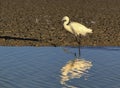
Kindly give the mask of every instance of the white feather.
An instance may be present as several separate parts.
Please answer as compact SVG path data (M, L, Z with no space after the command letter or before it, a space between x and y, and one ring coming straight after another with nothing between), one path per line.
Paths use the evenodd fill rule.
M65 29L76 36L82 35L83 36L84 36L88 33L92 33L92 29L88 28L81 24L77 22L71 22L70 23L69 18L70 17L67 16L63 17L63 19L61 19L65 21L63 25Z

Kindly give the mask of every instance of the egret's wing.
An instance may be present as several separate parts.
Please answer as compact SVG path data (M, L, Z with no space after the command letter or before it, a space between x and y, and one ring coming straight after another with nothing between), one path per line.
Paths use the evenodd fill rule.
M79 23L75 22L71 22L70 27L71 25L71 28L74 33L74 34L79 35L79 34L84 35L85 35L86 31L87 28L83 25Z

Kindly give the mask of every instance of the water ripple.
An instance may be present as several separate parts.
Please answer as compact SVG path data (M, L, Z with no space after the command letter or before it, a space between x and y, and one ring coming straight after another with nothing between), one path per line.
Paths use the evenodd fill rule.
M66 82L71 80L72 79L79 78L86 74L88 71L88 69L90 69L92 65L93 64L89 61L87 61L83 59L73 59L75 60L68 61L66 65L62 67L61 72L61 79L60 83L63 85L68 86L66 87L76 88L78 87L72 86L67 84Z
M119 88L120 86L119 81L120 83L120 74L119 76L120 70L120 51L118 50L113 50L114 47L110 47L109 49L91 48L87 48L81 47L82 57L85 57L85 59L78 60L74 59L75 60L70 60L70 58L74 58L74 56L69 54L65 53L61 47L0 47L0 88L60 88L64 86L64 87L71 88L99 88ZM77 52L79 50L76 48L70 48L69 46L69 50L73 52Z

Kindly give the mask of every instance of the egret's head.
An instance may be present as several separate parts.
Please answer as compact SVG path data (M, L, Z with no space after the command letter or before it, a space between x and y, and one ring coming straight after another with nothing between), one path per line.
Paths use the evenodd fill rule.
M66 21L70 19L69 18L68 16L64 16L62 20L62 21Z

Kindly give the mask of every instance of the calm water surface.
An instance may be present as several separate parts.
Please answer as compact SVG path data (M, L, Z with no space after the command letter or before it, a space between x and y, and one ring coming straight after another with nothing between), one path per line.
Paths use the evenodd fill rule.
M120 47L82 47L81 50L81 59L77 59L74 55L75 52L78 52L78 48L64 47L13 47L0 47L0 88L120 88Z

